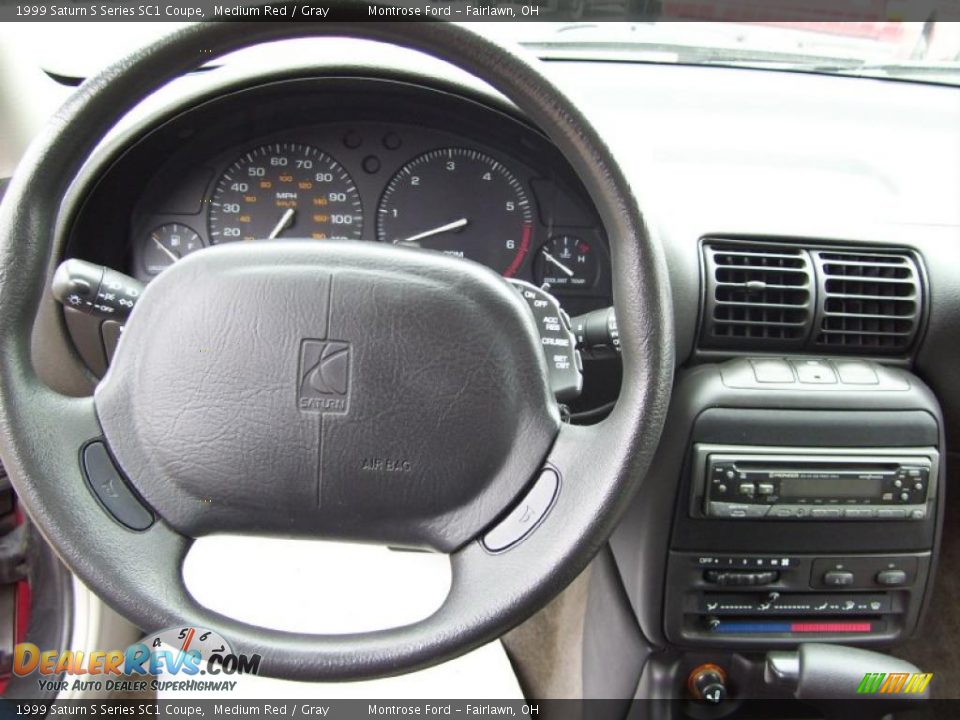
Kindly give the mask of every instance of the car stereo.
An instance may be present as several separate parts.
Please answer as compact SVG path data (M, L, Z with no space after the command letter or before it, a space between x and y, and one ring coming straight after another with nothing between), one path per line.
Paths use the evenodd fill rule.
M699 506L703 516L728 519L806 520L924 520L930 511L928 499L934 497L936 452L931 449L897 449L896 453L880 450L861 451L844 448L835 450L792 448L738 448L727 446L695 445L695 487L701 487L701 494L694 493L694 515Z

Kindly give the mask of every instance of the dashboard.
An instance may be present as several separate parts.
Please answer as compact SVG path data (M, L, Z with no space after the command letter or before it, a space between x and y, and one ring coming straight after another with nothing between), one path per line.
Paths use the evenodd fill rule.
M615 153L666 256L672 287L680 381L657 467L614 538L614 556L630 598L629 619L657 644L711 645L711 618L689 604L711 593L738 593L744 588L715 588L699 563L706 550L745 562L778 557L778 592L820 592L821 564L858 562L856 591L892 592L900 610L869 621L875 639L902 637L917 623L942 522L937 516L893 525L707 518L692 509L702 478L688 467L691 443L727 446L777 446L787 436L806 446L886 448L904 443L945 454L960 439L960 388L955 349L960 339L960 291L956 271L960 257L959 91L927 85L726 68L607 62L552 62L543 66L576 101ZM210 89L164 109L107 148L78 183L78 195L67 208L65 255L108 265L148 282L181 256L224 242L268 242L268 236L394 244L473 259L506 276L549 286L571 316L611 305L608 244L596 212L566 159L528 122L494 97L457 88L436 76L417 82L383 69L362 76L327 70L322 77L279 75L215 87L215 70L179 81ZM901 283L918 305L902 347L826 346L815 333L837 319L828 302L848 313L858 298L830 296L830 284L866 282L867 278L833 277L830 264L879 277L901 260L911 282ZM763 328L778 323L769 274L796 263L802 338L790 344L781 335L713 337L708 321L716 319L718 273L755 273L747 317L725 318ZM94 376L106 371L105 334L90 317L48 306L36 357L54 384L84 395L96 380L68 378L59 322L64 317L70 341ZM818 371L862 361L902 378L911 391L895 392L871 384L860 389L801 379L801 370ZM584 406L599 405L596 384L614 378L601 395L616 397L616 363L587 362ZM878 562L907 562L911 585L887 590L872 583ZM779 358L787 382L762 381L757 356ZM864 335L847 318L844 332ZM616 674L598 671L596 684Z
M176 116L135 145L104 176L78 216L70 243L71 254L118 267L146 283L183 256L220 243L289 239L366 241L443 253L479 262L502 275L548 287L572 315L611 304L607 242L593 206L563 158L533 129L506 113L450 94L398 82L352 78L272 83L222 96ZM119 201L130 213L116 213Z

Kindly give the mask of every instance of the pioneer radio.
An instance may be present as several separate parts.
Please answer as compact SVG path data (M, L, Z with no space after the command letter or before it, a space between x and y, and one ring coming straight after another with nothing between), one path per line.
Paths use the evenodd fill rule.
M731 519L804 520L924 520L931 511L935 494L937 455L933 449L864 450L840 448L833 450L816 449L715 446L698 444L694 449L694 488L701 488L693 496L691 509L694 515Z

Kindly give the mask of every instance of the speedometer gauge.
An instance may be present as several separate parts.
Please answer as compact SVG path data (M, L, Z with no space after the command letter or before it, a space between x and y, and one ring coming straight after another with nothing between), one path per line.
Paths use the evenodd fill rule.
M362 231L362 210L360 198L352 178L334 159L312 146L292 143L274 143L253 149L230 166L217 181L210 203L209 228L212 243L246 240L269 239L280 237L318 239L360 239Z
M515 275L529 252L533 227L533 213L523 186L509 169L489 155L468 148L443 148L426 153L407 163L391 179L381 199L377 215L377 240L403 246L422 247L477 261L510 278Z

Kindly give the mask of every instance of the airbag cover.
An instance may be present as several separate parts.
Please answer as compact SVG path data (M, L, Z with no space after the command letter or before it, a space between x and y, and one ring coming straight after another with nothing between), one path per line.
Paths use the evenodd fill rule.
M132 484L169 524L191 536L227 531L356 539L451 550L466 542L501 514L538 470L558 430L559 419L546 382L546 370L532 316L514 291L498 276L477 264L429 252L353 242L268 241L220 246L191 255L164 272L146 290L130 318L109 371L97 389L94 401L108 444Z

